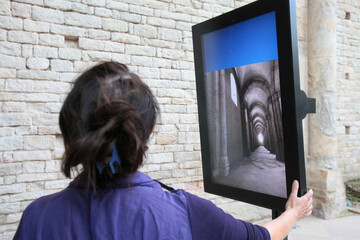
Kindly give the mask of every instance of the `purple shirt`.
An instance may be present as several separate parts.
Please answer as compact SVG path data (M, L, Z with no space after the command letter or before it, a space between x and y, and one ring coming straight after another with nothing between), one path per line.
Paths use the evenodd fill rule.
M24 212L14 239L142 239L259 239L270 239L268 231L263 227L235 219L230 215L225 213L209 201L188 193L182 190L163 191L160 184L141 172L136 172L126 179L118 180L112 187L99 190L96 195L76 179L67 188L60 192L40 198L29 205Z

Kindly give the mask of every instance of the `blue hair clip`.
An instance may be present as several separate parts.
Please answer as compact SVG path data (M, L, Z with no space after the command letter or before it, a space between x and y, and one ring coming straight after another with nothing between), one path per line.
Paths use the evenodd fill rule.
M98 163L97 166L98 170L101 176L104 167L109 166L111 170L112 174L116 174L115 173L114 163L118 163L119 167L121 165L121 161L119 156L115 144L112 150L112 157L110 161L106 164Z

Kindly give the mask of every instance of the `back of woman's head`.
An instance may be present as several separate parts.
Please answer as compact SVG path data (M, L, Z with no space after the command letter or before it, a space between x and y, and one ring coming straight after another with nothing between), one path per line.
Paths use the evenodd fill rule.
M106 62L97 65L86 71L76 79L73 88L68 95L61 110L59 120L62 133L64 138L65 150L62 167L64 174L69 178L72 167L82 164L82 175L94 189L103 186L117 178L121 178L137 170L142 164L147 142L154 126L159 111L156 100L148 86L135 74L129 71L125 65L114 62ZM99 164L106 166L112 156L112 151L115 146L121 161L120 166L116 165L114 174L107 166L100 174L97 167Z

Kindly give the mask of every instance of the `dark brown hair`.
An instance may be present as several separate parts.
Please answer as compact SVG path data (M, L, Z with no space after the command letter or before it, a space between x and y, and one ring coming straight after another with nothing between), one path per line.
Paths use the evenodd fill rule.
M135 74L129 71L126 65L115 62L104 62L93 67L81 74L75 81L73 88L68 95L61 110L59 120L61 130L64 138L65 150L62 166L62 170L66 176L70 177L71 168L82 164L81 176L86 179L87 183L95 189L111 182L115 179L124 177L128 174L136 171L142 165L147 142L155 124L159 110L157 102L149 87ZM112 174L109 168L105 168L101 175L97 170L96 163L106 164L110 159L115 145L121 160L121 166L116 166L116 173Z

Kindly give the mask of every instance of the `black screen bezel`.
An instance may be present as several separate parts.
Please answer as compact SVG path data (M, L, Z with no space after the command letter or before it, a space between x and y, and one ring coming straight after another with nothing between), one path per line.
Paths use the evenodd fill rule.
M283 211L287 199L271 195L218 184L212 181L208 135L204 79L205 79L204 65L202 53L202 44L201 40L203 35L270 12L275 11L276 19L277 36L281 94L282 102L282 117L284 141L287 195L291 192L292 181L298 180L300 184L299 195L305 194L306 190L306 184L304 154L302 124L300 109L300 86L298 53L296 19L296 11L295 0L260 0L234 10L196 25L192 27L193 35L194 55L199 119L201 142L202 163L204 179L204 188L206 192L238 200L263 207Z

